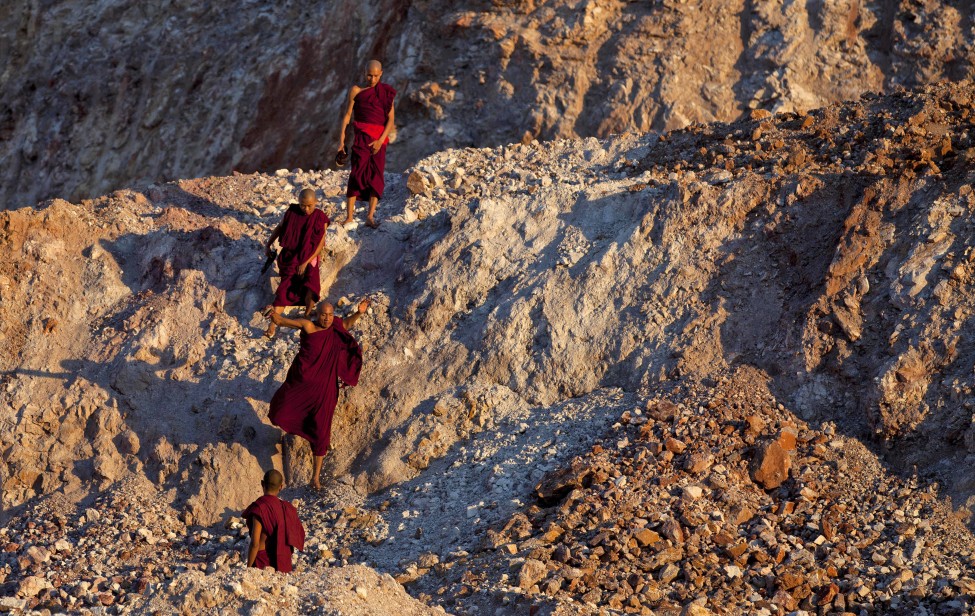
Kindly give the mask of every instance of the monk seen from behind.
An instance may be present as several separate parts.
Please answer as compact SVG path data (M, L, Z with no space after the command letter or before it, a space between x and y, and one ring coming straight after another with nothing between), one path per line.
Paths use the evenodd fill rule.
M331 425L341 383L351 387L357 384L362 365L361 347L348 331L368 309L370 300L362 300L353 315L344 319L335 316L332 304L326 302L321 304L314 319L288 319L274 312L269 315L275 324L300 330L300 347L284 382L270 401L269 418L271 423L292 434L302 437L311 443L313 458L312 488L319 489L323 459L329 448Z
M278 495L283 485L283 475L278 471L273 469L266 472L261 484L265 494L245 509L242 516L248 524L251 539L247 559L247 566L262 569L269 566L280 572L285 573L292 571L292 554L295 549L302 551L304 544L305 533L295 508L290 502L280 499Z
M326 231L330 222L328 216L317 208L317 201L314 190L306 188L299 194L299 203L290 205L283 218L271 234L266 244L267 255L273 255L272 246L276 239L280 245L280 252L277 258L280 280L270 310L280 315L286 306L305 306L305 319L311 316L315 303L319 301L321 289L320 272L320 257L326 241ZM272 321L264 334L269 338L273 337L277 327Z
M384 190L384 174L386 151L389 137L395 126L395 112L393 102L397 92L389 85L381 82L382 66L378 61L372 60L367 64L363 85L355 85L350 90L345 113L343 117L339 135L339 151L344 153L347 128L351 120L353 127L353 143L351 149L351 168L347 190L347 215L342 225L353 222L356 198L368 199L367 225L374 228L378 226L375 217L375 210Z

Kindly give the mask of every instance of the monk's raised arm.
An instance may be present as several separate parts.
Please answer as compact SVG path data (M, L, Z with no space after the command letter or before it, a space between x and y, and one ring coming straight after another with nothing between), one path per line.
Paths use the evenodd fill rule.
M350 90L347 101L346 111L345 112L342 119L339 134L339 150L345 150L345 141L347 128L352 118L355 95L358 93L359 89L357 86L353 86Z
M309 319L290 319L272 311L269 315L269 318L277 325L301 330L307 333L314 333L314 324Z
M367 298L360 301L356 312L350 316L342 319L344 327L347 329L351 329L359 319L368 309L371 304L371 300Z
M260 521L256 515L251 518L250 531L250 543L247 558L247 567L253 567L260 549L260 541L262 530L262 526Z

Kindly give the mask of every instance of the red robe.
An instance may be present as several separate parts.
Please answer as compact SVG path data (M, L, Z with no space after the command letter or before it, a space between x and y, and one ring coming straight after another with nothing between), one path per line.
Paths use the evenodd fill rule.
M253 566L260 569L270 566L282 573L292 572L292 554L294 549L301 551L304 545L305 532L294 507L290 502L282 500L275 496L265 494L246 508L242 515L249 525L254 517L260 521L263 533L267 534L264 550L259 551Z
M330 328L310 334L301 331L299 350L289 370L285 381L271 399L269 417L272 424L309 441L314 455L325 456L329 446L332 419L338 398L340 380L350 387L357 384L362 364L361 348L353 337L345 328L341 318L335 317Z
M395 88L379 82L376 86L362 90L354 97L353 118L354 137L351 152L351 168L347 190L347 197L368 198L373 195L380 199L384 190L384 176L386 149L388 138L383 143L378 153L373 154L369 144L377 139L385 129L396 93Z
M273 306L288 306L305 305L307 291L311 292L313 300L317 302L320 298L321 287L319 261L317 255L302 276L297 273L299 265L309 258L321 240L330 221L327 215L322 211L317 209L307 216L297 204L292 204L285 214L279 241L281 248L277 261L281 279L273 301Z

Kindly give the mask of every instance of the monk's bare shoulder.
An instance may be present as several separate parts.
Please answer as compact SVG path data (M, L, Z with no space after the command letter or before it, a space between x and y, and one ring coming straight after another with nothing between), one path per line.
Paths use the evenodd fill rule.
M354 99L357 94L362 91L362 88L356 85L353 85L350 90L349 94L349 98L350 100Z

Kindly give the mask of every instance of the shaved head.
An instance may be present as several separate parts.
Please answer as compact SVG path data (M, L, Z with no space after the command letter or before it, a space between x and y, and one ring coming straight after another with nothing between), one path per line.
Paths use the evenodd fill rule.
M299 194L299 201L302 205L313 204L316 202L315 190L310 188L304 188Z
M334 307L330 302L324 301L318 305L317 322L318 326L326 329L332 325L334 318Z
M372 88L380 82L383 72L381 63L376 60L372 60L367 63L364 76L366 87Z
M282 488L284 481L282 474L273 468L265 473L262 483L263 487L269 492L276 493Z

